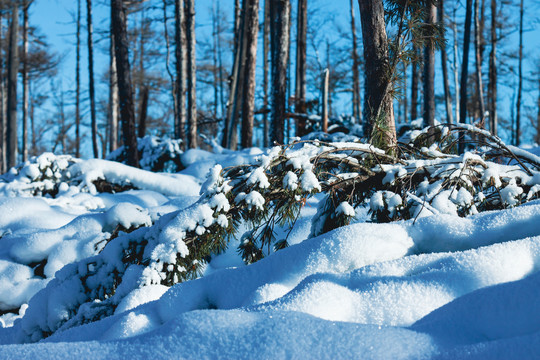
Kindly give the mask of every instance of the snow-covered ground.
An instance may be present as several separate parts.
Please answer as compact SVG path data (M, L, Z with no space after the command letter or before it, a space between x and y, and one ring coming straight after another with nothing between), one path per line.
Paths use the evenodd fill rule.
M309 239L311 220L317 208L317 196L307 203L289 238L291 246L248 266L244 265L233 243L224 254L214 257L206 267L201 278L172 286L150 285L136 289L123 296L113 314L98 321L61 328L36 344L23 343L44 337L43 329L56 329L70 298L77 290L59 285L70 271L63 266L99 255L115 232L142 226L141 233L152 223L160 230L159 219L171 217L195 203L207 172L217 162L224 167L251 162L261 151L252 149L242 152L213 154L200 150L186 152L181 161L189 167L177 174L156 174L104 160L85 161L47 157L27 166L0 186L0 315L0 359L79 359L216 358L408 359L535 359L540 352L540 201L536 200L514 208L462 217L442 214L386 224L377 224L360 221ZM127 179L136 188L115 194L100 192L91 184L97 178L123 182ZM51 189L52 180L63 183L56 198L32 195ZM37 170L52 169L40 184Z

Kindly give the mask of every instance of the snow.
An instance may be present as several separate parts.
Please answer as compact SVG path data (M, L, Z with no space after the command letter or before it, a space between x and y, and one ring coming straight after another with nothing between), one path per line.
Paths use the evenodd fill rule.
M222 179L223 167L245 163L257 166L243 177L250 190L237 196L234 202L244 202L253 210L265 209L264 191L270 185L265 166L279 154L274 148L264 152L259 149L247 149L240 152L189 150L180 155L187 169L175 174L153 173L106 160L81 160L45 154L4 175L0 196L0 359L34 358L60 359L191 358L445 359L534 359L540 351L540 203L539 199L518 206L524 184L532 185L529 193L537 191L535 176L523 175L523 183L508 181L508 169L489 164L482 181L495 184L509 183L500 192L508 209L457 216L458 210L471 204L474 196L465 188L441 191L441 183L424 182L417 193L406 196L419 204L415 219L384 224L366 223L364 210L341 201L335 212L356 219L351 224L310 239L311 218L326 198L323 194L309 198L288 238L290 246L246 267L235 247L241 239L233 238L226 252L213 257L203 268L203 277L167 287L161 284L161 265L176 266L176 256L190 256L185 237L188 231L206 235L209 225L230 226L226 214L234 203L226 194L231 185ZM289 170L279 185L288 190L318 191L322 190L309 160L321 150L311 144L304 153L292 148L287 150ZM90 293L113 281L111 269L120 269L122 244L143 241L150 243L143 257L150 265L132 264L121 274L122 282L108 300L87 302ZM388 211L391 216L404 202L399 194L382 190L371 197L369 208L373 211ZM96 179L134 186L132 190L115 193L99 193L93 184ZM449 158L437 171L446 171L449 176L461 176L457 159ZM404 174L404 167L386 168L385 182L391 183ZM59 187L55 197L34 190ZM110 311L98 321L85 321L100 311ZM356 151L376 151L359 143L351 147ZM277 239L285 233L283 227L274 228ZM239 233L251 230L248 224L241 223ZM50 184L39 178L49 170ZM70 311L79 308L78 316L70 317ZM429 162L406 166L430 166ZM116 308L104 308L109 300ZM334 145L345 149L349 142ZM53 334L42 340L45 331Z

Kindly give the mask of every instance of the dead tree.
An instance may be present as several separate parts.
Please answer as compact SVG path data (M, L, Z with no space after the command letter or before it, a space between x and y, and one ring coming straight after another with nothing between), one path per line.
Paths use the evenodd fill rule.
M135 128L135 114L133 96L133 91L128 49L129 44L127 39L126 18L126 14L122 0L111 0L111 18L117 64L118 85L120 108L124 145L126 148L127 161L129 165L139 167L139 159L137 147L137 138Z
M442 71L444 91L446 114L446 121L449 123L453 123L452 101L451 96L448 75L448 63L446 47L446 42L444 42L441 48L441 57ZM444 0L439 0L438 9L438 21L440 22L443 29L445 28Z
M434 86L435 70L435 49L433 41L428 41L424 49L424 75L423 79L424 99L423 121L425 127L434 125L435 111L435 90ZM435 3L430 1L427 5L427 13L426 24L435 24L436 20L436 8Z
M195 0L186 0L185 12L186 26L187 56L187 91L188 95L187 100L187 109L188 131L187 139L189 148L197 148L197 114L196 91L196 50L195 27Z
M519 42L518 65L518 88L516 108L516 117L515 140L515 145L519 147L521 140L521 105L522 99L523 77L523 23L524 11L523 0L520 0L520 11L519 34Z
M80 140L80 124L81 120L80 111L80 92L81 88L80 83L81 83L80 76L80 64L81 42L81 0L77 0L77 9L76 32L76 62L75 75L76 83L75 116L75 154L78 159L81 155L80 150L81 141Z
M392 97L390 93L391 84L389 64L388 45L386 30L383 4L382 0L359 0L361 18L365 71L365 88L364 105L365 135L370 137L372 142L380 142L382 146L390 148L397 144Z
M483 123L485 111L485 107L483 95L482 68L481 42L482 32L480 23L479 6L479 0L475 0L474 18L475 40L475 75L477 91L478 101L479 121Z
M175 39L176 45L175 49L176 65L176 92L175 92L177 111L175 121L175 137L184 141L186 141L185 127L186 121L186 111L185 104L186 92L185 88L186 72L186 65L185 56L187 51L186 46L184 11L184 0L175 0Z
M290 8L290 4L288 0L271 0L270 5L271 33L271 48L272 70L272 94L271 125L271 137L272 143L276 142L280 144L284 144L287 83L287 72L289 56L289 46Z
M22 59L23 63L22 74L23 97L22 106L22 126L23 130L22 143L22 162L26 161L28 157L28 99L29 95L28 72L28 38L29 16L28 11L30 4L27 0L23 0L23 34Z
M88 36L87 40L88 50L88 60L89 82L90 114L91 112L91 125L92 141L93 155L96 159L99 156L98 151L98 146L97 133L98 131L96 115L95 93L94 74L93 47L93 35L92 12L92 0L87 0L87 30Z
M243 73L244 71L243 82L244 96L242 100L242 121L241 144L243 148L252 147L254 107L255 97L255 78L256 64L257 46L258 24L259 0L244 0L244 15L245 19L244 23L245 59Z
M19 27L18 20L19 14L17 2L13 2L11 9L11 20L9 30L8 70L7 89L7 147L6 145L7 154L6 158L7 162L7 167L10 168L17 164L18 156L17 110L17 77L19 65L18 46L18 35Z
M306 58L307 26L307 0L298 0L297 15L297 30L296 53L296 68L295 91L295 112L298 114L302 114L306 113L306 93ZM306 123L305 118L298 118L296 122L296 136L304 136L306 133Z
M489 73L488 96L488 108L489 114L490 130L493 135L497 135L497 128L498 124L497 115L497 65L496 61L497 41L497 2L496 0L491 0L491 21L490 38L491 46L489 58Z
M353 110L353 114L354 118L357 123L361 123L362 121L361 103L360 96L360 86L359 63L359 59L357 47L357 40L355 18L354 6L353 0L350 0L351 23L352 45L352 72L353 80L352 82L353 86L352 90Z

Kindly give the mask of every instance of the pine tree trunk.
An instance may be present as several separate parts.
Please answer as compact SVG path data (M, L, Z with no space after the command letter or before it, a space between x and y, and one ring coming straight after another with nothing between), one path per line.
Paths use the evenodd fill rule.
M75 71L76 87L75 110L75 155L77 158L81 158L80 147L81 143L80 136L80 91L81 88L80 83L80 61L81 39L81 0L77 0L77 14L76 37L76 67Z
M145 85L141 90L141 97L139 110L139 114L138 137L142 138L146 135L147 121L147 113L149 97L149 88Z
M269 52L270 23L270 0L264 0L264 14L263 37L263 105L264 109L263 116L263 146L268 148L269 144L269 123L268 119L269 101L268 86L269 64L269 60L268 56Z
M434 125L435 113L435 91L434 87L435 69L435 51L433 41L428 41L424 49L424 75L423 79L424 99L423 121L425 127ZM436 7L434 2L429 2L428 5L426 24L431 25L436 23Z
M355 16L354 5L353 0L350 0L351 25L352 45L352 74L353 80L352 82L353 86L352 90L353 96L353 115L356 123L360 124L362 121L361 103L360 96L360 86L359 63L359 59L357 47L357 36L356 31Z
M111 28L110 41L110 55L109 94L109 132L109 152L115 151L118 147L118 110L119 106L118 99L118 80L116 56L114 51L115 47L113 35Z
M186 79L186 59L185 59L187 51L186 46L184 11L184 0L175 0L175 37L176 45L175 49L176 63L176 89L177 117L175 121L175 137L185 142L186 140L185 126L186 122L186 109L185 105L186 101L186 91L185 87Z
M457 10L457 3L454 8L453 15L453 69L454 75L455 97L455 113L456 123L460 123L460 89L459 84L458 61L458 39L456 14Z
M186 24L187 57L187 93L188 91L187 106L188 132L188 148L197 148L197 115L196 92L196 50L195 27L195 9L194 0L186 0L185 14Z
M524 13L523 0L520 0L520 13L519 36L519 54L518 77L518 90L516 108L516 117L515 142L516 146L519 146L521 142L521 105L522 99L523 77L523 21Z
M411 97L411 121L418 119L418 89L420 81L420 76L419 65L417 61L412 62ZM413 42L413 50L415 57L417 56L419 51L417 46Z
M30 4L27 0L23 0L23 34L22 59L23 63L22 76L23 96L22 113L22 124L23 128L22 145L22 162L26 161L28 157L28 93L29 95L28 86L28 64L27 60L28 48L28 30L29 22L28 9L31 3Z
M359 0L362 29L362 36L364 47L365 79L364 116L367 131L366 135L370 134L371 141L388 148L393 148L397 144L392 98L389 91L391 87L388 65L388 48L383 5L382 0Z
M271 139L272 143L276 142L280 144L284 143L285 120L286 104L287 82L287 72L289 56L289 48L290 8L290 4L288 0L271 0L270 5L271 33L271 49L272 71L272 88Z
M472 0L466 0L466 15L465 19L464 40L463 50L462 67L460 85L460 122L465 124L467 116L467 99L468 62L469 58L470 36L471 28L472 6ZM464 142L460 140L459 145L459 152L462 153L464 149Z
M323 72L322 81L322 116L322 129L321 127L322 132L326 133L328 130L328 110L329 88L329 71L327 67Z
M539 76L538 81L538 85L539 85L538 89L537 106L537 111L536 130L537 130L536 134L536 138L535 140L537 145L540 145L540 73L537 75Z
M5 97L6 99L5 82L5 70L4 61L0 61L0 173L5 173L7 160L6 155L6 129L7 127L6 104ZM4 15L0 11L0 39L4 38L3 24L4 20ZM0 52L2 52L4 48L0 47Z
M479 16L479 0L475 0L475 13L474 17L475 25L475 62L476 66L475 67L476 71L475 73L478 102L479 118L481 125L484 120L485 106L483 96L482 67L481 44L481 36L482 36Z
M244 50L243 47L243 16L241 16L241 9L238 0L236 3L234 35L235 44L233 54L234 59L232 72L230 78L230 84L229 99L227 105L227 113L225 121L224 132L222 140L222 146L229 148L236 148L236 120L238 113L238 104L241 98L241 86L243 83L241 78L241 73Z
M17 165L18 158L17 154L18 150L17 116L17 77L19 65L18 46L18 33L19 29L18 22L18 5L15 1L12 6L11 21L9 31L9 47L8 60L7 113L7 167L10 168Z
M307 0L298 0L297 15L297 32L296 55L296 68L295 91L295 112L298 114L306 114L305 94L306 90L306 69L307 17ZM302 116L297 119L296 136L304 136L306 133L306 122L305 117Z
M97 159L99 155L98 153L98 149L97 132L98 132L96 115L94 73L93 50L93 36L92 13L92 0L87 0L87 11L88 51L88 59L89 81L89 94L90 102L91 124L92 141L93 155Z
M446 122L453 123L452 102L449 84L448 75L448 63L446 47L446 41L441 48L441 60L443 76L444 95L445 99L446 117ZM440 23L442 28L445 29L444 0L439 0L438 9L439 14L438 16L438 20Z
M124 145L126 149L128 165L139 167L139 159L137 145L137 138L135 128L135 114L133 96L133 91L128 49L129 44L127 38L126 19L126 15L122 0L111 0L111 17L115 48L115 54L117 62L118 85L119 93L120 113L122 125Z
M244 0L246 5L245 10L245 30L246 54L244 82L244 95L242 109L242 147L247 148L252 146L255 93L256 78L255 80L258 30L259 20L258 21L259 4L259 0Z
M489 78L488 101L490 125L490 130L493 135L497 135L498 131L497 106L497 65L496 61L497 41L497 0L491 0L491 26L490 33L491 47L489 59Z

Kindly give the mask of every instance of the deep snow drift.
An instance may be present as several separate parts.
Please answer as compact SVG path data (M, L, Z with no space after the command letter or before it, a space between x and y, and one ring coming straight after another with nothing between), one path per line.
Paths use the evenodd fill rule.
M304 208L289 241L292 245L248 266L243 264L232 243L225 254L214 257L205 269L203 277L168 287L160 285L143 286L124 295L113 314L99 321L63 328L36 344L20 344L41 329L54 328L66 301L78 291L69 287L43 302L39 292L69 271L64 266L99 254L115 231L148 225L188 207L195 202L207 172L216 163L226 166L252 162L259 150L216 155L196 149L183 155L187 169L173 175L152 173L104 160L73 161L68 179L65 172L69 164L58 163L56 158L43 159L65 183L56 198L32 195L49 187L45 179L39 186L15 176L0 189L0 311L16 310L20 313L7 312L0 317L0 359L38 358L150 358L317 358L406 359L429 358L452 359L528 359L540 352L540 200L500 211L485 212L464 218L448 214L440 214L387 224L366 223L358 213L357 222L310 239L310 220L316 211L318 198L312 198ZM136 188L113 194L96 191L91 184L97 178L128 180ZM25 177L38 177L31 167L24 171Z

